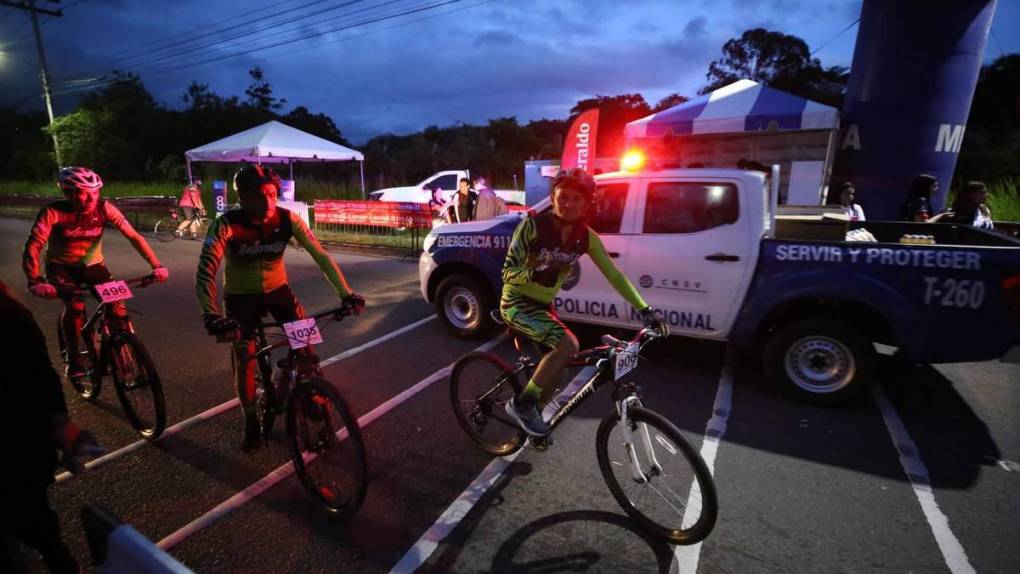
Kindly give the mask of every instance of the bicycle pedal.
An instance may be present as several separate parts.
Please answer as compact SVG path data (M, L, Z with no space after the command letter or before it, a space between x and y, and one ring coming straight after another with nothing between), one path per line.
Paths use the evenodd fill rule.
M546 451L555 442L551 436L546 436L544 437L528 437L527 444L536 451Z

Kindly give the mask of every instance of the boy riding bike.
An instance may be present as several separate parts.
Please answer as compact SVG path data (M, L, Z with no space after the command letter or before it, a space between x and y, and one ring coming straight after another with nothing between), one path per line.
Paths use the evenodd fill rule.
M611 261L598 235L585 222L585 213L593 201L596 189L594 179L583 170L573 169L559 174L553 181L552 209L539 215L525 218L515 230L502 272L503 288L500 305L501 315L508 325L540 344L551 348L538 365L533 378L516 397L506 404L506 410L529 435L546 436L550 429L541 414L540 405L548 401L553 390L571 356L578 352L577 338L557 317L552 308L552 302L579 257L587 253L615 290L640 312L643 323L663 335L669 334L667 325L657 318L653 309L647 305L630 282Z
M205 326L210 334L222 334L241 328L241 338L234 343L235 381L245 420L241 449L250 453L262 445L262 433L255 409L255 331L264 312L269 312L280 323L302 319L306 314L289 287L283 257L288 242L293 237L308 251L344 302L360 313L365 301L353 293L340 269L297 214L276 206L281 180L272 169L259 165L247 165L234 174L233 187L238 192L241 208L226 212L212 223L203 246L196 275L196 288ZM215 279L220 263L226 257L224 276L224 302L226 317L221 314ZM311 353L311 347L304 347L298 353Z
M59 174L57 184L67 198L47 205L39 211L23 251L23 267L31 294L44 298L54 298L58 296L57 286L63 289L75 289L84 285L89 287L114 280L105 265L101 248L104 225L110 222L131 242L135 249L152 267L154 278L160 282L166 281L170 273L161 264L144 238L136 232L120 211L111 202L99 198L103 183L98 174L85 167L64 167ZM66 344L68 378L73 379L86 376L79 357L79 335L84 319L85 301L80 297L69 297L64 300L65 307L61 317L61 326ZM122 302L111 303L114 315L119 318L126 317L126 310ZM41 271L40 254L48 242L45 258L45 279Z

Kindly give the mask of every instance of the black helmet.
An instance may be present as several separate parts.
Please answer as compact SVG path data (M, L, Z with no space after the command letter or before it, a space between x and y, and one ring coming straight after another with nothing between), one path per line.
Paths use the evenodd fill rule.
M560 171L553 181L552 189L560 188L571 189L581 192L587 201L592 201L595 195L596 188L594 179L591 175L582 169L578 168L573 168L569 170Z
M281 185L281 178L275 171L268 167L256 164L250 164L244 166L237 171L233 179L233 189L237 191L257 189L267 183L273 184L279 193Z

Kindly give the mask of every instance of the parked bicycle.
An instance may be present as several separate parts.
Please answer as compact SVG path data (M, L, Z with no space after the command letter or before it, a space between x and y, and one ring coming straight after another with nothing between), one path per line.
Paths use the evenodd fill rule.
M70 383L80 397L94 403L102 390L104 377L111 376L120 403L132 427L145 439L153 440L159 437L165 428L166 409L163 391L157 370L147 350L136 332L129 316L117 317L108 308L111 303L133 297L128 286L144 288L157 280L151 275L120 281L113 281L96 285L91 289L57 289L63 297L82 297L91 292L101 302L80 331L80 356L86 375L70 379ZM59 319L57 329L61 354L66 364L67 350Z
M327 317L338 322L353 312L347 305L316 313L308 318L282 324L263 322L256 330L255 374L256 384L256 412L265 436L269 434L278 415L284 414L295 469L302 484L312 497L329 513L338 517L347 517L357 511L363 503L367 489L367 459L359 424L345 401L332 383L323 376L316 355L295 352L300 348L322 342L319 320ZM272 373L271 352L282 347L289 347L287 356L278 360L276 376ZM234 341L240 334L236 331L219 339L223 341ZM284 334L267 334L266 329L280 328ZM283 340L270 343L269 336Z
M596 366L596 372L570 397L556 406L548 423L553 430L580 404L608 381L613 381L616 410L602 420L596 435L596 453L601 473L611 492L624 511L648 533L668 543L687 545L703 541L714 527L718 512L717 494L713 479L703 459L672 422L642 404L639 387L635 383L622 380L638 366L639 353L646 344L660 335L645 327L631 341L622 341L608 335L602 337L602 345L581 351L574 356L568 366ZM452 372L450 392L454 410L459 424L483 451L498 456L506 456L519 450L527 439L538 450L548 449L550 437L529 438L504 409L504 405L520 392L524 382L532 377L538 362L521 345L526 338L509 329L519 359L511 365L490 352L471 352L457 361ZM502 324L496 312L492 317Z
M174 207L169 210L167 215L157 221L153 231L159 241L170 242L186 234L193 239L204 238L212 220L206 215L204 210L195 209L192 217L185 228L181 229L181 219L178 208Z

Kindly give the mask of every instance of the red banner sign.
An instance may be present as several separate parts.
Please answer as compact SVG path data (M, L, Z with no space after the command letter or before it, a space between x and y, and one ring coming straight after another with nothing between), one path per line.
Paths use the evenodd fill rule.
M580 168L591 173L593 168L596 150L596 142L599 114L598 107L584 112L577 117L571 126L564 141L563 151L561 161L561 170L567 170L574 168Z
M314 203L314 219L316 224L327 224L369 226L400 228L430 228L432 215L427 204L369 201L339 200L325 200L317 199Z

